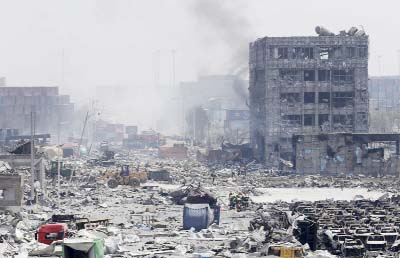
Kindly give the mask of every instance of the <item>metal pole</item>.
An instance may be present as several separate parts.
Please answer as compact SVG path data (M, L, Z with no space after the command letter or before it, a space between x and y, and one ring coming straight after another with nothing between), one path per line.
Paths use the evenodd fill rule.
M60 181L61 177L60 179L60 165L61 167L60 161L60 157L57 158L58 162L57 161L58 165L57 167L58 183L57 189L58 197L58 203L60 206L60 190L61 186Z
M45 174L45 170L43 158L40 158L40 164L39 162L40 167L40 171L41 181L40 179L41 188L43 192L44 196L48 197L47 196L47 186L46 182L47 184L45 177L46 177Z
M210 131L210 123L208 120L207 131L207 146L210 147L211 146Z
M192 123L193 129L193 134L192 136L193 142L192 144L194 147L196 135L196 127L195 129L196 125L195 126L196 122L196 110L194 110L193 117L193 125Z
M60 145L60 133L61 129L60 126L61 128L60 122L61 124L60 119L60 114L58 117L58 121L57 132L58 138L57 136L58 145Z
M33 202L35 193L34 188L35 177L34 160L34 114L32 110L31 112L31 138L30 147L31 155L31 165L30 169L31 175L31 199Z
M378 83L378 92L377 90L378 96L377 95L378 102L378 110L380 110L380 101L381 103L380 99L381 83L381 78L379 78L378 81L379 85ZM378 72L379 76L382 76L381 71L381 56L378 56Z
M65 51L63 47L61 50L61 81L60 85L63 86L64 86L65 74ZM58 129L57 127L58 134L58 144L60 147L61 127L61 113L59 109L58 112Z
M185 141L186 136L185 133L185 99L183 95L182 97L182 132L183 140Z

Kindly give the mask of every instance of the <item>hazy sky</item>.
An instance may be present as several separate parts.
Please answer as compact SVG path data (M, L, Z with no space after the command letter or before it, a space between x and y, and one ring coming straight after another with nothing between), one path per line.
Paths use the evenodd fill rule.
M400 0L384 0L380 1L368 0L338 0L332 1L314 0L281 0L277 1L261 0L103 0L0 0L0 76L6 76L9 85L61 85L62 92L71 94L73 100L80 102L94 95L91 90L98 86L125 85L138 94L145 94L145 89L154 85L154 72L159 70L160 84L165 85L172 85L172 49L176 49L176 81L196 79L199 74L215 73L227 73L246 65L247 45L248 41L265 36L315 35L314 29L316 25L322 25L334 32L354 26L362 25L370 38L370 75L382 74L387 75L399 74L398 64L400 44L400 20L399 16ZM381 56L381 73L379 67L378 56ZM157 50L160 50L158 66L157 62Z

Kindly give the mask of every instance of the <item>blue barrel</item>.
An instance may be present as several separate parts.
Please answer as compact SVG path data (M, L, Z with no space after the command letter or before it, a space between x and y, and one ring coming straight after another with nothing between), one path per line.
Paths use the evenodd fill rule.
M210 208L208 204L185 204L183 211L183 229L187 230L193 228L197 231L208 228L208 226L212 224L214 220L213 212Z

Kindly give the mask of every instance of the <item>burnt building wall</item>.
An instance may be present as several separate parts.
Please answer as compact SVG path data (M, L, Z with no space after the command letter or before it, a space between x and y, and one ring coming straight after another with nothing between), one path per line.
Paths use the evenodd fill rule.
M259 39L250 44L249 61L249 88L251 120L250 125L250 133L251 141L256 157L272 167L278 167L280 158L291 161L293 153L291 141L292 135L301 133L358 132L368 132L369 127L368 114L369 107L368 100L368 36L317 36L315 37L267 37Z

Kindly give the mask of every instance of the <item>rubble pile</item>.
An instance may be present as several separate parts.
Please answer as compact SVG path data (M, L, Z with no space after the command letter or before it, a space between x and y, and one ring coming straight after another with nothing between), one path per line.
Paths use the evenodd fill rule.
M308 231L312 226L316 229L314 237L310 239L310 234L306 237L302 236L300 232L297 237L302 244L307 243L310 245L315 241L315 249L322 250L326 250L334 254L346 257L351 256L361 257L367 254L369 257L384 254L393 255L399 251L399 228L400 222L398 216L400 212L400 208L398 196L391 196L385 195L377 200L371 200L363 199L361 195L357 197L352 201L335 201L299 202L291 203L289 209L291 216L289 219L298 223L291 223L294 229L296 224L299 229L299 222L308 222Z
M397 234L400 223L397 219L400 200L396 195L388 195L377 201L366 200L361 196L350 202L338 201L253 203L252 197L265 194L261 189L270 188L339 188L360 187L398 191L397 181L388 179L353 178L279 175L274 171L268 171L255 164L245 166L241 164L217 165L208 166L192 161L159 160L150 152L120 152L115 154L111 162L92 162L98 158L96 153L85 159L70 158L63 161L70 172L57 174L49 163L47 178L43 185L35 185L35 197L30 196L29 170L12 171L23 175L24 205L17 211L6 211L0 214L0 257L30 257L45 256L69 258L78 253L88 251L100 255L91 257L204 257L260 257L279 254L284 252L291 253L293 257L328 257L358 250L368 253L374 252L366 239L385 239L385 245L378 251L390 253L399 249ZM136 184L130 184L125 179L147 173L151 171L152 175ZM118 177L118 185L110 185L109 181ZM156 176L159 170L162 176Z

